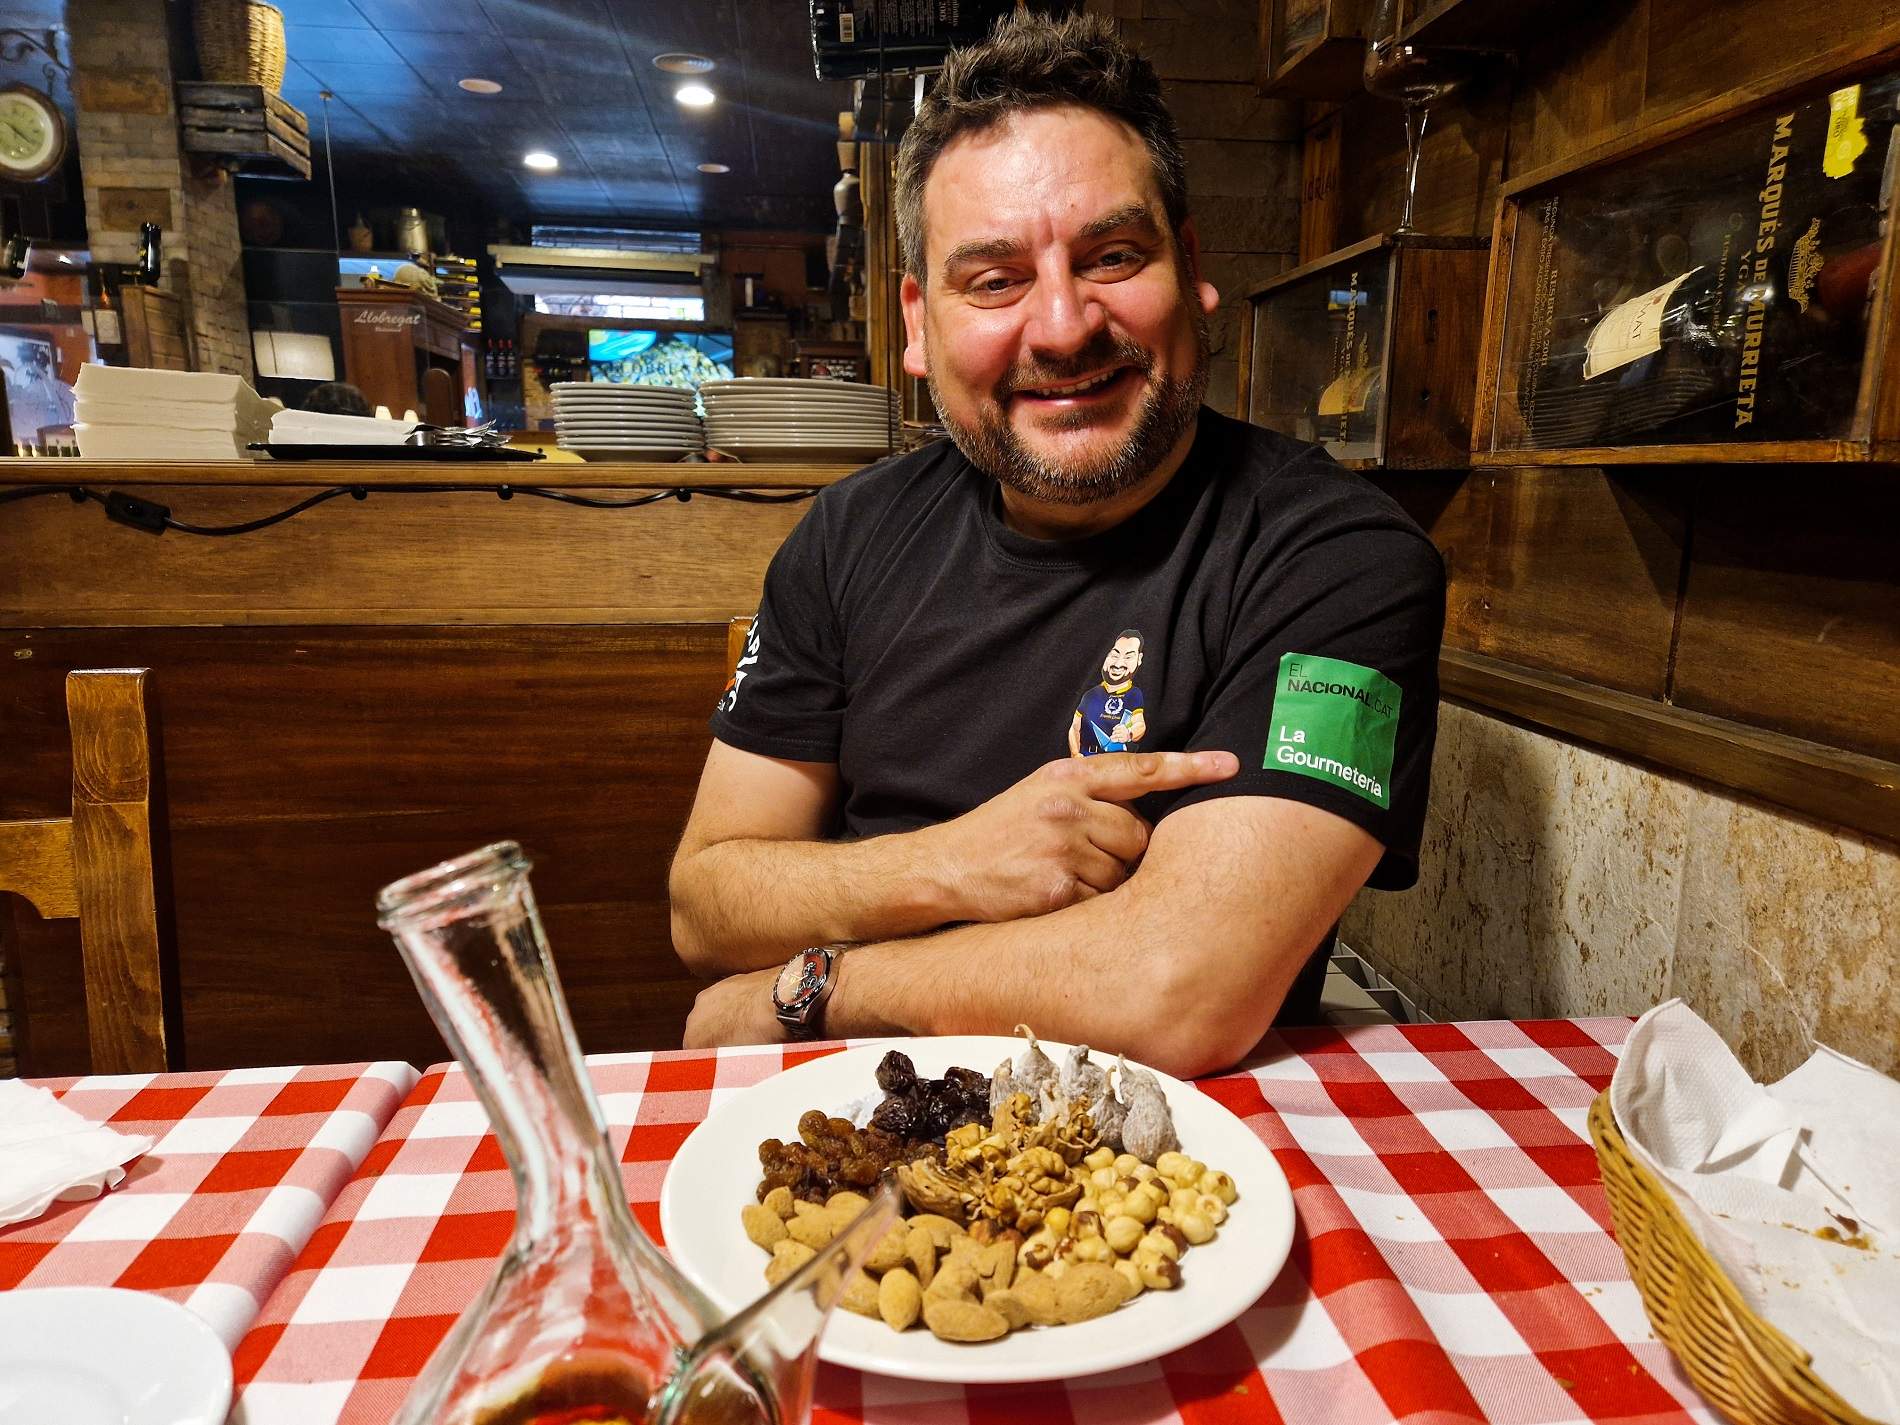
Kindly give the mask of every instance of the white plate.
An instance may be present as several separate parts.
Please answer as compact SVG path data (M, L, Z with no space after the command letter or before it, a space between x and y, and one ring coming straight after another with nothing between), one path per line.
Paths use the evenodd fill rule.
M697 438L702 429L697 422L624 421L557 418L556 427L558 431L621 431L633 433L643 432Z
M799 464L839 464L856 465L866 463L891 453L886 445L792 445L777 443L753 445L729 441L709 442L708 447L742 460Z
M1001 1383L1091 1376L1142 1362L1191 1344L1236 1318L1256 1301L1279 1273L1291 1245L1295 1214L1289 1186L1271 1153L1245 1124L1198 1088L1159 1074L1185 1152L1232 1175L1240 1194L1213 1243L1190 1249L1183 1259L1183 1285L1170 1293L1146 1293L1108 1316L1080 1324L1018 1331L998 1341L968 1346L941 1341L920 1328L897 1334L881 1323L838 1310L819 1344L824 1361L877 1374L940 1382ZM740 1224L741 1207L756 1200L758 1143L766 1137L795 1138L797 1118L812 1107L834 1113L876 1091L874 1068L890 1047L904 1048L922 1075L939 1076L954 1063L986 1072L1024 1047L1021 1039L973 1036L888 1041L808 1061L734 1094L689 1135L672 1160L660 1193L661 1223L669 1254L719 1308L735 1311L761 1294L766 1257L746 1239ZM1045 1042L1046 1051L1060 1063L1066 1046Z
M701 454L703 450L665 450L611 446L607 447L566 447L587 461L653 464L677 463L689 454Z
M225 1347L205 1322L174 1302L149 1293L110 1288L74 1287L0 1291L0 1425L223 1425L232 1395L232 1365Z
M596 449L642 449L656 451L695 451L704 449L702 444L673 440L643 440L621 436L599 436L595 437L563 437L556 442L560 448L577 450Z
M888 401L755 398L722 398L710 397L704 402L708 412L743 413L761 411L795 411L808 410L857 414L878 413L896 409L895 403Z
M699 389L703 392L726 393L747 393L773 391L809 392L815 390L830 392L859 392L889 395L887 389L862 383L806 378L758 378L754 377L702 382Z
M754 419L726 417L713 417L707 423L707 429L732 432L755 431L808 431L813 433L844 432L855 434L884 435L888 430L888 423L880 420L848 420L825 418L762 417Z
M668 386L604 382L557 382L551 384L548 389L557 395L576 393L599 393L603 392L644 396L678 397L683 396L690 400L692 393L683 388Z
M694 402L691 392L682 392L675 395L662 396L605 391L593 394L571 393L555 396L556 406L608 404L628 407L673 409L692 406Z

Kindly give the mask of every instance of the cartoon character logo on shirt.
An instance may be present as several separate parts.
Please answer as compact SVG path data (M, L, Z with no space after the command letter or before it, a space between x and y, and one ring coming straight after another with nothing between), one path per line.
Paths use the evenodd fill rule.
M1140 631L1130 628L1120 632L1103 660L1100 681L1083 694L1067 735L1071 756L1085 756L1133 751L1147 731L1142 691L1133 682L1142 661L1145 644Z

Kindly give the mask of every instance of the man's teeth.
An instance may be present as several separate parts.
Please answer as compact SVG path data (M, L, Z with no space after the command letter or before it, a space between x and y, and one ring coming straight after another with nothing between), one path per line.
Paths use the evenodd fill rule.
M1041 397L1061 397L1079 394L1098 388L1115 379L1120 374L1119 369L1104 374L1068 385L1031 388L1031 394Z

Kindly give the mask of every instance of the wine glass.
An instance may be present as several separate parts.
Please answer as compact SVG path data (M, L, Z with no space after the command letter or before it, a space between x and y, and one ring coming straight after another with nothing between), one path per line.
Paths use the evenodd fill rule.
M1461 89L1476 72L1481 51L1461 48L1417 45L1400 40L1400 0L1378 0L1363 72L1364 85L1371 94L1403 104L1407 149L1406 187L1402 218L1394 231L1401 234L1414 232L1414 204L1422 141L1431 104Z

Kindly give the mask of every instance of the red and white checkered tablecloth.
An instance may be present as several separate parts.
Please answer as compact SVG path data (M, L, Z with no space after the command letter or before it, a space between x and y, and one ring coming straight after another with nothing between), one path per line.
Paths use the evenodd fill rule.
M1585 1121L1590 1100L1607 1084L1628 1019L1286 1031L1247 1069L1201 1081L1273 1149L1293 1187L1299 1222L1289 1264L1254 1308L1206 1340L1152 1362L1093 1379L1011 1388L921 1384L823 1368L814 1419L821 1422L958 1425L1008 1421L1261 1422L1495 1421L1507 1425L1715 1420L1650 1331L1614 1240ZM459 1070L429 1070L270 1301L235 1357L243 1425L379 1425L390 1418L429 1354L489 1276L513 1226L513 1192L499 1151ZM588 1060L638 1221L658 1239L657 1196L672 1153L714 1106L743 1088L830 1047L602 1056Z
M182 1303L209 1323L229 1347L241 1341L336 1197L357 1170L419 1076L407 1063L384 1063L103 1076L36 1081L79 1115L123 1132L153 1137L153 1148L130 1164L121 1187L86 1202L56 1203L37 1219L0 1229L0 1287L109 1286L150 1291Z

